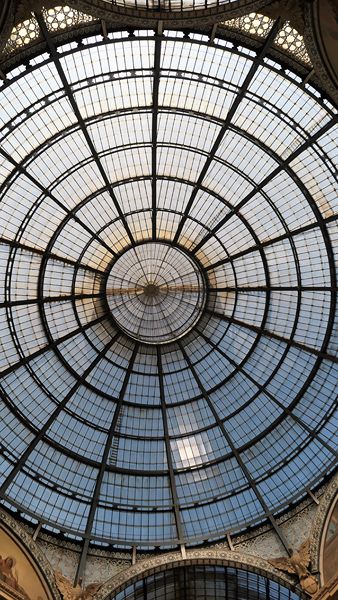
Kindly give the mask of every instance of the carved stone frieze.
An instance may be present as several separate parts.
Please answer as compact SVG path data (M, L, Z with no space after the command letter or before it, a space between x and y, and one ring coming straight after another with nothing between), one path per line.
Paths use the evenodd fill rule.
M310 552L311 558L311 562L313 566L313 570L318 571L320 570L320 561L321 541L325 525L329 511L338 493L338 474L336 474L327 486L323 495L321 496L319 505L317 509L315 517L312 524Z
M106 582L100 589L94 600L104 600L114 593L122 589L128 584L156 571L165 570L168 566L174 567L197 564L224 565L236 566L240 568L245 568L259 573L279 582L288 587L294 587L289 577L282 575L267 562L260 558L223 548L221 549L206 549L190 550L186 552L186 557L182 558L181 552L173 552L166 554L154 556L153 558L138 561L135 565L118 574Z
M263 13L272 18L276 18L279 16L283 19L281 20L289 21L294 28L301 34L303 34L305 22L304 21L304 4L303 0L275 0L263 9Z
M336 103L338 104L338 88L332 80L328 73L324 60L319 49L319 43L316 31L316 21L314 13L314 8L317 2L309 2L305 4L304 13L305 24L304 35L304 40L312 63L316 74L320 81L322 86ZM337 75L337 81L338 79L338 73Z

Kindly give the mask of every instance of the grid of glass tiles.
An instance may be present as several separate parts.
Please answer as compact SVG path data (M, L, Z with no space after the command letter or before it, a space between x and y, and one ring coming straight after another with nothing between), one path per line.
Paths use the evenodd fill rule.
M37 520L76 536L123 545L167 547L217 537L263 521L268 512L277 513L299 498L333 468L337 450L335 398L338 366L337 339L334 335L336 275L333 244L337 244L337 190L334 170L337 157L337 115L311 86L302 86L274 63L243 48L235 49L220 37L212 45L206 36L166 31L163 37L143 32L111 34L108 39L88 38L80 46L68 44L55 55L38 57L25 69L14 69L0 88L1 102L0 198L1 204L0 270L4 285L1 291L1 439L0 488L6 501ZM200 264L209 286L204 313L193 329L175 343L149 346L130 338L112 320L104 288L113 263L123 251L152 239L181 248ZM94 512L93 524L88 530L89 515Z
M146 600L150 599L155 600L218 600L222 599L231 600L274 600L299 600L300 596L286 587L255 573L233 567L211 566L195 565L197 566L179 567L173 568L147 576L125 587L122 591L110 596L110 600Z

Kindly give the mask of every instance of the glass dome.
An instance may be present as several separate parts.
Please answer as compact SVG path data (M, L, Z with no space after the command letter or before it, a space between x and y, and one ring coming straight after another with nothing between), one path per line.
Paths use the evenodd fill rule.
M335 295L337 287L333 247L337 239L337 192L334 166L337 156L337 114L317 90L270 58L267 52L279 28L274 26L258 52L232 44L220 35L210 43L208 36L167 31L161 37L149 31L117 32L56 47L40 23L50 49L10 72L1 87L1 272L3 283L1 303L1 494L8 505L57 531L118 546L163 547L202 542L264 522L299 499L333 469L337 453L335 397L338 370Z

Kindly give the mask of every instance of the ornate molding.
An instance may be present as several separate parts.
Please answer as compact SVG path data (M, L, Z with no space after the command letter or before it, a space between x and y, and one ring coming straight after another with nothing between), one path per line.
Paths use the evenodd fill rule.
M94 19L92 22L75 22L63 29L50 31L57 43L63 43L75 37L102 33L101 20L105 21L107 29L116 28L126 29L155 27L155 23L149 15L149 11L143 11L144 17L137 17L136 21L128 14L113 14L112 10L117 11L120 7L114 7L103 0L70 0L66 3L80 14L87 15ZM254 48L260 48L264 37L233 27L234 16L242 17L248 15L251 5L236 2L233 9L233 2L225 8L219 17L223 19L218 25L219 31L223 31L227 37L237 43L248 45ZM2 68L5 72L36 55L45 51L45 42L39 37L24 45L19 45L17 49L12 50L4 49L2 59ZM316 79L311 72L312 65L303 60L303 55L298 48L296 53L282 47L281 43L276 42L270 51L271 55L276 55L277 60L297 71L303 79L309 77L316 85ZM215 18L204 17L202 21L199 17L199 11L195 11L194 15L191 19L187 19L187 13L184 14L184 24L180 17L183 13L165 13L169 15L175 15L172 19L167 18L163 23L164 28L172 29L183 28L202 31L201 33L209 35ZM30 16L32 10L40 11L43 6L47 9L55 5L57 0L21 0L17 8L15 22L19 19L21 23ZM267 6L265 1L261 11L271 14L275 19L280 11L275 8L276 5L288 7L290 2L297 5L298 0L284 0L280 2L274 1ZM255 8L259 9L260 2L254 2ZM65 5L66 0L60 0L59 5Z
M4 46L9 38L11 32L14 25L15 19L15 11L14 0L5 0L2 7L0 9L0 52Z
M337 599L338 591L338 575L332 579L322 588L321 588L315 596L313 596L312 600L333 600Z
M304 31L304 21L303 0L275 0L264 9L263 10L264 14L270 17L275 18L281 16L283 20L291 22L291 24L299 33L303 35Z
M95 596L95 600L106 600L129 584L156 571L160 571L165 570L168 566L173 567L177 567L185 565L202 564L229 566L234 566L250 570L265 576L285 586L294 590L295 588L294 582L289 577L282 575L266 561L260 558L251 555L229 550L223 548L221 549L203 549L187 551L184 559L180 552L173 552L166 554L154 556L153 558L141 560L133 566L114 576L103 585ZM303 599L306 597L297 587L297 591Z
M320 571L320 565L321 543L324 529L330 509L338 493L338 474L336 474L329 483L323 495L321 496L319 505L317 509L315 518L313 522L311 533L311 542L310 549L312 569L314 571Z
M317 4L317 0L313 2L306 2L304 9L304 16L305 22L304 39L308 52L316 74L320 81L322 86L337 105L338 103L338 90L328 73L320 52L318 43L314 17L314 11Z
M2 596L1 592L5 593L8 597L14 600L27 600L26 596L25 596L20 592L19 591L14 589L13 587L8 585L0 580L0 598L4 598L2 599L5 600L5 597Z
M33 561L36 563L40 570L42 575L47 583L53 596L56 600L60 600L60 595L55 583L54 573L44 554L41 552L32 538L17 521L1 508L0 509L0 523L3 523L8 532L13 534L32 557Z

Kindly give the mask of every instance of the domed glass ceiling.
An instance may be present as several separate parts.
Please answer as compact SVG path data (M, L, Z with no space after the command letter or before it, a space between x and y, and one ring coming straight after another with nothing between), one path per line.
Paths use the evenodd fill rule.
M170 546L216 538L271 518L316 485L333 468L337 454L337 338L334 334L336 279L334 244L337 239L337 192L334 163L337 157L337 115L319 93L267 57L277 30L276 24L259 52L236 46L220 37L209 43L207 36L166 31L162 37L149 31L119 32L56 48L39 18L50 51L9 73L1 88L1 272L3 283L1 303L1 493L7 504L54 528L79 537L126 546Z

